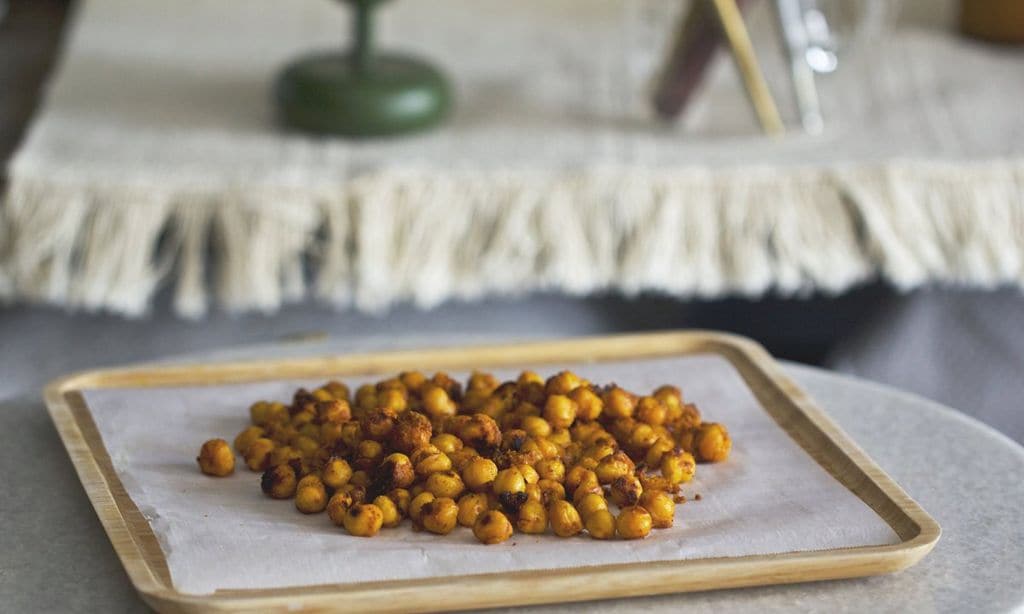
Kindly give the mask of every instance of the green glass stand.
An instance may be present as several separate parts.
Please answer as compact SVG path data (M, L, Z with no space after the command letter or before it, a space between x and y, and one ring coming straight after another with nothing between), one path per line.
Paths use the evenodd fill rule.
M442 74L429 64L411 57L375 53L372 47L372 17L374 8L381 0L347 0L354 8L354 43L350 51L309 55L296 61L285 68L275 83L275 96L280 120L288 127L311 133L363 137L398 135L425 129L437 124L447 115L451 106L450 86Z

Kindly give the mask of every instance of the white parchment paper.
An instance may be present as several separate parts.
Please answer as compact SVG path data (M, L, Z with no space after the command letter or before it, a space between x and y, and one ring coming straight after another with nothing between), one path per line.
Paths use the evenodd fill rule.
M325 514L304 516L289 502L270 500L259 491L259 474L249 472L240 460L234 476L218 479L201 475L194 460L202 441L217 436L230 440L247 424L247 405L258 399L289 400L296 387L321 382L275 381L239 385L167 388L90 390L83 393L114 465L130 497L150 521L166 555L175 588L183 593L206 594L219 589L240 589L419 578L505 571L538 570L590 565L779 553L898 543L897 535L867 506L819 467L765 412L733 367L719 356L695 356L558 366L538 371L543 375L568 367L597 383L613 382L642 393L668 382L681 387L687 400L697 403L707 419L726 423L735 442L728 462L698 466L697 478L683 489L689 500L678 507L674 528L655 531L643 541L598 541L583 535L568 539L518 534L501 546L480 545L469 530L460 528L446 537L413 532L407 524L371 539L352 537L332 525ZM520 369L497 369L498 377L514 377ZM362 379L344 378L356 386Z

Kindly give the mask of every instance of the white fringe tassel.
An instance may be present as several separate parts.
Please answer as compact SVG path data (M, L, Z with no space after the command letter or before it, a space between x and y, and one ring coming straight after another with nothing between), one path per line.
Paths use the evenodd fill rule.
M174 309L183 316L198 317L207 312L211 288L226 310L271 312L306 295L307 279L319 300L374 312L406 300L427 308L449 299L547 289L576 294L613 290L629 294L652 290L678 296L757 296L772 290L785 295L840 291L877 276L904 290L935 282L986 288L1024 284L1024 162L1007 161L974 165L906 162L877 168L686 170L600 169L581 173L413 171L383 172L357 178L334 193L246 192L171 194L136 187L93 189L13 176L0 213L0 296L135 316L145 314L157 289L173 278L176 282Z

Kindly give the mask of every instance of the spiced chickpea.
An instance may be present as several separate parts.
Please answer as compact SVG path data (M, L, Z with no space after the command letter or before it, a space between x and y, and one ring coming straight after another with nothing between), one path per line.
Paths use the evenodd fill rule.
M576 507L582 518L585 519L595 512L601 510L608 510L608 505L606 499L601 494L593 493L586 493L579 501Z
M554 533L560 537L569 537L578 534L583 528L583 523L578 512L572 503L563 500L553 502L548 509L548 520Z
M264 436L265 431L262 427L256 426L249 426L239 433L233 441L234 448L239 454L244 455L249 445L254 441Z
M560 394L553 394L548 397L544 407L543 414L544 419L548 422L552 429L567 428L572 425L576 417L578 409L577 403L567 396Z
M619 451L609 456L604 457L598 464L594 472L597 477L599 482L603 485L610 484L617 478L625 476L632 475L635 469L635 465L631 459L623 452Z
M490 488L498 474L498 469L496 464L492 460L481 457L471 459L464 469L462 475L464 482L469 489L475 492L481 492Z
M610 497L614 503L620 507L632 506L637 504L643 491L641 482L635 475L617 477L610 485Z
M354 504L353 498L350 493L339 491L331 497L326 508L327 514L332 523L338 526L344 526L344 518L347 512L348 508Z
M457 407L455 403L444 388L435 384L426 384L423 389L422 396L423 410L429 416L435 418L441 418L455 415L457 411Z
M570 371L562 371L549 378L546 383L546 392L550 395L567 395L582 384L582 380L575 374Z
M403 517L408 516L409 506L412 497L409 491L404 488L395 488L387 493L387 496L392 499L400 513Z
M266 470L261 477L261 490L271 498L280 499L287 499L293 497L296 491L298 478L294 469L289 465L285 464L281 464Z
M295 506L301 513L310 514L322 512L326 507L328 500L326 491L324 485L316 476L310 475L300 480L295 493Z
M642 507L638 506L631 506L622 509L616 519L616 531L623 539L641 539L649 535L653 522L650 513Z
M464 444L461 439L450 433L444 433L436 435L429 442L443 452L449 455L464 448Z
M426 530L439 535L445 535L451 532L457 524L458 506L454 500L448 497L438 497L421 507L419 522Z
M275 447L275 442L270 439L261 437L253 441L248 447L244 456L246 463L250 470L255 471L264 471L269 467L272 453Z
M640 421L650 425L657 426L664 424L667 418L667 408L660 400L652 396L644 396L639 399L636 406L634 415Z
M474 534L480 542L489 545L497 544L506 541L513 533L513 528L507 516L501 512L496 510L490 510L483 513L479 516L474 524L473 529Z
M590 536L595 539L605 540L613 538L616 532L616 517L606 508L604 509L598 509L589 515L585 517L584 524L587 531Z
M679 484L688 482L694 477L696 469L696 463L693 455L679 447L665 453L662 457L660 467L663 477L673 484Z
M440 472L433 473L428 476L424 485L427 491L431 492L438 498L446 498L457 499L465 489L465 486L462 479L456 471L449 470Z
M382 526L386 528L393 528L399 526L402 520L402 516L394 501L386 495L380 495L374 499L373 504L382 511Z
M652 519L652 526L655 528L668 528L674 525L675 503L672 497L665 492L661 491L644 491L640 498L639 504L648 511Z
M727 458L731 450L731 440L727 431L724 426L718 423L702 423L697 429L693 443L694 455L699 462L721 462Z
M430 502L434 501L435 497L432 493L424 491L416 495L414 495L409 504L408 516L414 523L419 524L422 514L423 507Z
M343 524L348 533L354 536L363 537L371 537L377 534L383 525L384 519L384 513L380 508L373 504L355 504L348 508L343 518Z
M221 477L229 475L234 472L235 456L228 443L222 439L212 439L207 441L202 446L197 461L202 473L217 477Z
M459 525L472 528L479 515L490 508L487 495L483 493L469 493L463 495L458 501L459 508L457 518Z
M603 412L603 402L599 395L591 389L587 387L580 386L568 393L568 397L577 404L577 417L582 420L587 421L597 420Z
M540 501L527 501L519 510L516 520L516 528L523 533L532 534L539 534L545 532L548 524L548 517L547 510L544 503Z
M493 492L504 507L510 511L515 511L527 500L526 487L526 481L519 469L513 467L499 472L494 481L492 487Z
M635 395L617 386L614 385L605 391L602 399L604 407L603 414L611 418L623 418L632 416L637 402Z

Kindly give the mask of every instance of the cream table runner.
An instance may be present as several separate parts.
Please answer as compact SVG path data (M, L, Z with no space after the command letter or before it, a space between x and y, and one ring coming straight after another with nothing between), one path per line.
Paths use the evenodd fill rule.
M651 119L645 100L681 3L647 0L401 0L383 9L382 44L428 56L444 67L457 87L457 111L444 129L406 139L356 142L286 135L274 125L269 89L276 70L298 54L343 43L346 12L327 0L81 0L47 99L8 170L8 186L0 213L0 296L136 315L145 312L158 288L173 283L179 313L201 316L215 296L226 309L270 311L307 296L373 311L403 300L429 307L449 298L550 289L574 293L653 290L684 296L839 291L877 275L904 289L935 282L992 286L1024 282L1024 114L1024 54L922 30L899 30L843 58L841 71L821 84L828 127L822 138L791 135L774 142L759 137L729 61L719 61L685 122L669 128ZM752 15L757 44L784 110L792 107L769 13Z

